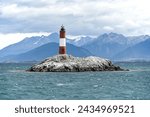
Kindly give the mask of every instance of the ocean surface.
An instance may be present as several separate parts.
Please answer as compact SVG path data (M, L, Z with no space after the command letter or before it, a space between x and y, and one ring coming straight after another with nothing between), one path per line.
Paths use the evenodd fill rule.
M48 73L42 73L26 72L25 70L34 64L18 64L20 63L12 64L0 64L0 99L50 99L55 100L53 99L70 100L75 99L94 100L98 99L99 100L107 99L116 100L118 99L123 100L138 100L136 99L145 100L150 100L150 62L127 62L123 63L114 63L124 68L129 69L131 71L119 72L83 72L77 73L79 72L69 73L54 73L56 72Z

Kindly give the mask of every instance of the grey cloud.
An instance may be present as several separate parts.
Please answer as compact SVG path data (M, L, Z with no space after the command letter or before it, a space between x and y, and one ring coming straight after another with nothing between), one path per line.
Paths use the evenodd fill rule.
M26 32L53 32L58 31L59 25L63 24L67 27L68 34L77 35L97 35L106 32L112 31L120 33L129 34L134 34L148 32L148 26L146 23L150 18L149 14L144 15L142 11L138 10L138 6L134 5L133 2L128 1L126 2L122 0L37 0L39 1L31 0L1 0L0 5L0 33ZM147 18L145 22L145 17ZM135 9L136 6L136 11ZM140 16L139 14L140 11Z

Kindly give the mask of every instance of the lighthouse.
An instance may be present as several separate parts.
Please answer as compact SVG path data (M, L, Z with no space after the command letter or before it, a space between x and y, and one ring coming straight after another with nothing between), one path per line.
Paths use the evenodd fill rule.
M60 35L59 48L59 54L66 54L66 34L64 26L62 24L60 31Z

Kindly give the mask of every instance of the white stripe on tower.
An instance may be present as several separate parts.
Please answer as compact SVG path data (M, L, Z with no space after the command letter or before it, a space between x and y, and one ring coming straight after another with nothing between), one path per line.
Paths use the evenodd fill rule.
M66 46L66 39L64 38L60 38L60 41L59 46Z

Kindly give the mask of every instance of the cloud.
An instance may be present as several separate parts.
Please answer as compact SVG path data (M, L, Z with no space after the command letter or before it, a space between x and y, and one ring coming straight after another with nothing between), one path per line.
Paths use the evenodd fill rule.
M55 32L59 30L60 25L64 24L67 29L67 33L70 35L98 35L107 32L113 31L118 33L122 33L128 35L138 35L143 34L150 33L149 27L150 25L149 20L150 22L150 15L149 13L150 9L149 4L149 0L37 0L39 1L31 0L1 0L0 5L0 33L18 33L44 32Z
M102 28L106 31L108 31L113 32L114 30L115 29L109 26L105 26Z

